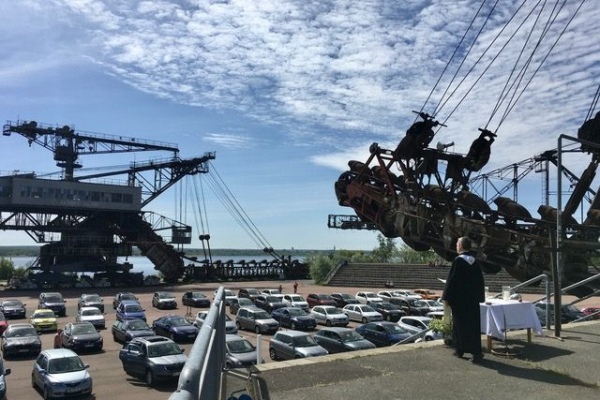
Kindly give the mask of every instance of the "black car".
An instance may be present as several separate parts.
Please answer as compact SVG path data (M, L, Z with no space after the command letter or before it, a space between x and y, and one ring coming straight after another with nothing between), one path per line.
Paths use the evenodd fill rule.
M193 342L198 334L199 329L183 317L175 315L167 315L159 318L153 321L152 328L156 335L160 335L168 337L177 342Z
M336 307L342 308L346 305L349 304L358 304L359 302L355 297L349 294L345 293L332 293L330 296L333 298L336 303Z
M85 307L95 307L99 309L103 314L104 310L104 305L102 297L97 294L82 294L79 299L78 304L78 309Z
M41 341L35 328L31 324L23 323L17 324L10 324L2 336L2 353L5 359L17 355L36 356L41 352Z
M206 307L210 307L210 299L205 295L201 292L193 291L188 291L183 294L181 300L183 305L186 306L202 308Z
M53 311L57 315L62 317L66 316L66 312L65 301L61 293L57 292L44 292L39 295L38 309L49 309Z
M76 322L74 323L68 323L60 335L60 343L62 347L69 348L76 352L79 351L91 350L100 351L103 347L103 338L91 322Z
M119 351L119 358L122 363L125 373L138 377L143 377L148 386L153 386L157 380L177 380L187 359L182 350L175 342L170 339L160 336L143 337L134 338Z
M382 315L383 319L388 321L395 322L399 321L401 317L407 314L402 310L401 310L399 306L392 304L388 302L383 302L381 303L372 303L371 306L378 312Z
M131 300L138 301L138 299L136 295L130 292L117 292L113 298L112 305L113 305L113 309L116 309L121 302L122 301L127 300Z
M2 312L7 319L16 318L26 318L26 305L21 302L20 300L16 299L8 299L4 300L0 303L0 312Z
M115 321L111 328L114 341L119 342L125 343L130 341L134 338L139 337L154 336L155 334L151 327L147 323L141 319L133 319L131 320L119 321Z
M279 322L280 326L284 327L288 327L294 330L311 330L316 328L316 319L311 315L300 308L296 307L285 307L283 308L275 309L271 314L273 318Z
M282 295L277 295L259 294L254 300L255 305L260 308L270 313L275 309L282 308L286 306L283 302Z
M572 322L578 320L589 320L588 316L580 310L574 306L570 304L563 304L560 309L561 311L560 320L561 318L561 323L567 323ZM539 302L535 304L536 312L538 315L543 317L539 320L545 322L546 318L545 314L547 309L551 310L550 311L550 315L551 321L554 321L555 309L554 304L550 303Z
M397 306L407 315L425 316L431 311L428 305L420 299L400 298L391 298L387 301Z

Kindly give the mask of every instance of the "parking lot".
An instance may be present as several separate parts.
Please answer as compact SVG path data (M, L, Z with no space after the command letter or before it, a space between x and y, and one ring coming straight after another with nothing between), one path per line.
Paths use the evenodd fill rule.
M112 297L119 291L133 291L138 297L140 302L146 311L148 322L151 326L153 320L163 315L176 314L193 319L198 309L191 309L193 315L185 315L189 308L181 306L181 296L185 291L192 290L202 291L212 300L214 290L220 286L215 283L204 283L169 287L116 288L65 290L60 291L66 299L67 316L58 318L60 329L67 323L74 321L79 297L83 293L98 293L104 298L107 329L103 330L104 348L100 353L80 354L87 365L94 382L93 399L130 399L140 395L146 400L167 399L176 387L176 382L159 385L155 387L147 387L142 380L125 375L117 354L122 345L113 341L110 328L115 320L115 313L112 307ZM5 367L13 370L7 378L7 398L13 400L42 398L41 394L31 387L31 374L34 358L10 359L5 362ZM301 281L297 292L305 297L309 293L324 293L343 292L354 294L360 290L380 291L384 288L348 288L315 286L311 281ZM158 290L166 290L175 293L179 306L177 310L159 310L151 306L152 293ZM235 291L242 287L275 288L282 284L284 293L293 293L293 282L265 281L267 282L234 282L223 285ZM17 297L27 305L27 316L37 307L39 291L23 292L14 292L6 291L1 294L4 299ZM268 352L270 335L261 335L262 357L266 363L271 363ZM42 349L53 348L53 333L41 334L43 344ZM244 331L239 333L256 345L257 336L254 332ZM183 343L180 345L188 355L193 343ZM28 322L23 319L9 320L9 322ZM349 326L354 327L359 324L351 322Z

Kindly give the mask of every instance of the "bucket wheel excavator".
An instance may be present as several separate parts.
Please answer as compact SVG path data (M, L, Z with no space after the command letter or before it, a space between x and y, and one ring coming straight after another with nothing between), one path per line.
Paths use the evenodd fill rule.
M176 144L144 140L130 137L94 134L76 131L68 126L58 127L48 126L32 121L8 121L3 128L3 136L20 135L31 145L36 144L52 152L57 166L61 168L60 179L50 179L47 175L39 176L33 173L0 176L0 229L25 231L35 242L42 244L35 268L46 274L61 272L93 272L106 274L109 280L114 281L115 276L128 276L131 264L117 264L117 257L131 255L134 246L155 265L166 281L174 282L184 274L183 245L191 243L191 226L142 210L151 202L184 177L208 172L208 162L216 157L213 151L198 157L182 159ZM133 162L127 167L102 167L101 172L86 174L79 159L84 156L139 152L158 151L170 153L169 157L141 162ZM156 232L165 229L170 229L172 235L169 242ZM126 176L126 182L117 185L107 179L118 176Z

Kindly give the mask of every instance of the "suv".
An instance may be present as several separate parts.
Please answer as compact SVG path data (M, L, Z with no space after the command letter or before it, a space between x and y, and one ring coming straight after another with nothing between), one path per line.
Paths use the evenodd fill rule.
M44 292L39 295L38 309L50 309L57 315L62 317L66 316L66 309L65 304L66 300L64 300L62 294L58 292Z
M183 350L172 340L168 338L160 336L135 337L119 351L119 359L121 360L125 373L132 376L143 377L148 386L153 386L157 380L174 379L178 378L188 357L183 354Z
M277 331L279 327L279 323L274 319L272 318L270 314L263 310L255 307L241 307L236 314L236 326L238 330L242 330L243 328L255 331L257 334L262 333L273 333Z
M102 297L97 294L82 294L78 302L78 309L81 309L83 307L95 307L99 309L103 314L104 310L104 305Z
M291 330L277 332L271 339L269 345L269 355L272 360L293 359L324 355L329 354L327 350L320 346L309 333Z

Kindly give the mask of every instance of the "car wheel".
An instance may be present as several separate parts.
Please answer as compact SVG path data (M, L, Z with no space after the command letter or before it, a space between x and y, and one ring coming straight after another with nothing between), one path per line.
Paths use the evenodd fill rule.
M48 389L45 385L43 392L43 396L44 400L48 400L52 398L51 397Z
M32 388L36 389L35 379L33 373L31 376L31 384Z
M279 359L278 358L274 349L270 349L269 352L270 358L275 361Z
M145 376L145 380L148 387L149 385L149 387L154 385L155 379L153 373L149 368L146 372Z
M224 370L230 370L232 368L231 364L227 362L226 364L225 362Z
M326 326L329 327L333 326L332 325L332 324L331 320L327 320L326 322Z
M365 324L368 322L367 318L365 317L362 318L362 323Z
M260 334L261 332L260 328L257 324L255 327L255 332L256 334Z
M241 325L237 320L236 322L236 326L239 331L243 330L242 329Z
M426 336L425 339L425 341L431 341L434 339L432 337L428 336Z
M118 344L119 341L116 334L113 333L113 336L112 334L114 342L117 342Z

